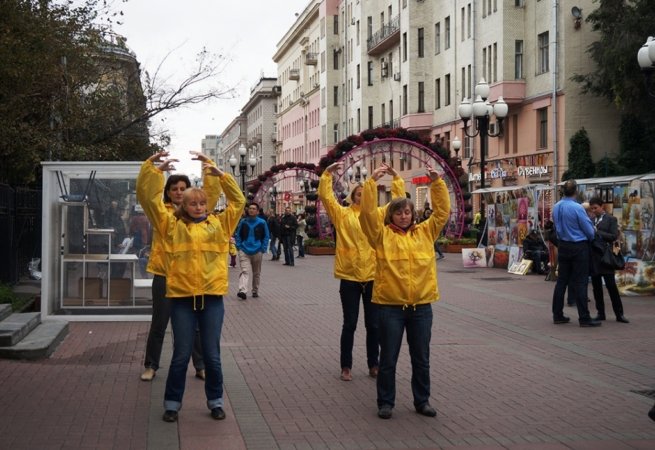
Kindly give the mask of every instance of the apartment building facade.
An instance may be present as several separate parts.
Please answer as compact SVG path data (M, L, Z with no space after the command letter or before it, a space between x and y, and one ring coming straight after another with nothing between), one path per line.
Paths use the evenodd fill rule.
M254 156L256 161L254 173L259 174L266 172L270 167L276 163L277 123L277 109L278 87L276 78L268 77L262 77L250 91L250 97L242 109L242 113L245 117L246 129L246 140L245 144L249 155Z

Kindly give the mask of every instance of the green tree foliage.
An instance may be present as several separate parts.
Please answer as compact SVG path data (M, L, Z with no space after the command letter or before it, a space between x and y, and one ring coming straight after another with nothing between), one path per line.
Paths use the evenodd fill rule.
M592 177L594 174L594 165L591 157L590 142L586 131L583 127L570 138L570 149L568 153L568 170L563 173L562 177L562 181L569 179L576 179Z
M111 25L121 13L109 12L107 0L62 1L38 0L2 0L0 11L0 128L0 182L16 185L40 183L40 162L44 160L141 160L152 153L154 139L149 130L151 119L160 113L211 99L233 97L235 91L218 83L210 86L230 61L220 55L217 63L204 49L198 56L196 65L177 87L167 84L169 76L163 72L164 62L159 65L153 75L143 72L123 41L110 32ZM156 143L165 145L169 140L166 129Z
M587 16L586 20L598 34L598 40L591 44L588 51L595 64L588 74L576 74L573 79L581 84L583 92L606 98L621 112L620 153L616 161L618 171L628 174L637 174L655 170L655 147L653 143L655 136L655 106L654 99L648 95L644 77L636 58L637 52L648 36L653 34L653 25L655 21L655 11L652 0L597 0L598 7Z

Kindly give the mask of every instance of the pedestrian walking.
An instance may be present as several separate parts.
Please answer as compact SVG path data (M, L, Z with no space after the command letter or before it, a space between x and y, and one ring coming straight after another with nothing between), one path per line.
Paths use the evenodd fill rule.
M291 207L286 207L285 212L280 221L281 237L285 260L284 265L290 266L294 266L294 252L293 248L295 243L295 237L297 226L297 220L295 215L291 211Z
M154 226L152 232L152 242L146 270L153 275L152 288L152 316L147 339L144 363L145 369L140 378L144 381L151 381L155 376L160 366L161 353L166 330L171 316L171 300L166 297L166 284L164 239ZM168 177L163 189L163 204L168 214L172 215L182 203L183 197L183 192L191 186L191 182L187 176L182 174L173 174ZM199 332L195 333L192 355L193 364L196 370L196 378L205 379L205 366L202 355L202 347ZM208 196L208 204L212 206L216 204L220 195L221 189L216 177L207 177L203 171L204 188ZM200 152L191 152L195 159L204 163L214 164L213 162ZM162 165L158 168L162 171L167 171L173 168L170 164ZM159 158L154 155L147 161L151 164Z
M602 251L597 251L594 246L591 253L592 271L591 278L594 298L597 311L596 320L602 321L606 320L603 293L603 281L609 294L612 306L617 322L624 323L630 323L624 316L622 300L616 283L615 274L615 270L602 264ZM606 245L613 246L614 242L618 240L619 234L618 223L617 219L605 211L602 199L598 197L594 197L589 200L590 209L594 216L594 225L598 239Z
M235 230L244 207L245 199L235 179L213 165L204 164L207 175L216 177L228 201L227 208L221 213L207 214L207 194L200 188L190 188L185 190L180 208L170 215L161 199L164 183L163 171L151 162L168 156L168 152L160 152L144 163L137 179L137 197L151 223L164 241L164 265L166 277L166 296L172 300L171 321L174 338L172 359L166 383L163 421L176 422L184 394L187 367L191 355L195 330L199 328L206 371L205 386L206 403L211 412L211 417L218 420L224 419L223 378L220 353L220 342L224 313L223 297L228 290L227 257L230 237ZM163 167L171 164L173 160L164 160Z
M280 224L279 219L273 210L270 214L267 222L269 230L270 240L269 249L272 255L271 261L279 260L280 254L279 248L280 236Z
M298 257L303 259L305 255L304 250L303 242L306 237L307 239L306 230L307 225L304 214L299 214L297 218L298 226L296 232L296 241L298 249Z
M447 221L450 213L450 199L447 187L436 170L426 164L427 174L430 179L430 197L434 211L426 221L416 224L416 209L411 199L399 198L391 201L384 216L380 216L377 207L378 193L376 179L372 177L364 183L361 202L360 222L364 233L375 250L376 267L372 301L378 306L380 347L380 365L377 380L377 396L378 416L383 419L390 419L395 405L396 389L396 367L404 333L406 331L412 370L411 382L414 408L420 414L431 417L437 416L437 412L430 404L430 346L433 315L431 304L439 299L436 264L433 244Z
M577 184L574 180L567 180L562 187L564 197L556 203L553 209L553 217L558 244L558 276L553 295L552 306L553 320L555 324L564 324L570 322L570 318L563 314L564 298L565 292L568 286L570 298L575 301L578 310L579 322L580 327L593 327L600 326L601 322L591 318L587 303L587 288L590 271L590 242L594 239L595 231L592 223L583 206L576 202Z
M334 277L340 280L339 292L343 311L343 321L340 342L340 354L341 380L348 381L352 380L352 353L355 333L358 321L361 298L364 310L364 323L366 331L366 351L369 376L376 378L379 366L379 344L377 310L371 301L375 271L375 253L362 231L359 221L362 186L358 183L350 192L350 206L342 206L335 196L333 189L333 173L342 167L342 163L335 163L325 169L320 180L318 194L322 204L335 228L337 236L334 265ZM404 182L391 167L383 165L372 174L374 178L379 179L386 173L393 174L392 193L393 198L404 196ZM381 217L384 213L386 206L378 209Z
M252 276L251 295L256 299L259 295L259 288L263 255L266 251L268 247L270 237L267 222L258 215L259 207L257 203L251 202L246 209L246 217L241 220L238 225L235 234L236 246L238 250L238 257L241 270L239 277L237 296L244 301L247 297L246 292Z

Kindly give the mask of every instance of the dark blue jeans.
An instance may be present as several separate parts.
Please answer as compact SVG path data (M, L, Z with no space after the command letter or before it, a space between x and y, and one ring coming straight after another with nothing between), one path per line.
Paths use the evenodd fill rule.
M371 302L373 281L363 282L365 283L347 280L341 280L340 285L340 292L343 314L343 323L340 342L340 360L341 368L352 368L352 353L354 342L354 336L358 321L359 314L360 296L364 307L364 319L366 331L366 340L367 362L369 369L378 366L379 347L377 306Z
M285 264L286 263L290 265L294 265L294 254L293 247L295 243L295 234L286 234L288 235L283 235L281 239L284 251Z
M384 405L395 406L395 384L396 368L404 331L407 330L407 343L409 348L412 370L411 384L415 408L419 408L429 402L430 392L429 356L433 315L431 304L405 307L378 305L380 345L380 365L377 380L377 400L378 408Z
M278 238L274 236L270 237L269 249L272 255L272 258L276 258L279 256L277 242L278 242Z
M187 369L193 345L195 330L199 327L206 370L205 389L208 408L223 407L223 378L220 354L220 340L224 314L223 296L209 295L204 295L204 299L196 296L194 310L194 299L190 297L172 299L171 320L173 332L173 355L167 379L164 400L164 406L166 410L177 410L181 408L185 386Z
M553 295L552 306L553 319L555 320L563 317L564 297L567 287L569 290L569 298L576 303L580 322L590 321L590 315L587 303L587 291L589 272L589 267L590 247L588 241L578 242L572 242L560 241L558 247L558 277Z
M166 277L159 275L155 275L153 279L152 288L152 296L153 300L152 311L152 317L149 331L147 341L144 366L156 370L160 367L160 360L165 333L171 314L171 300L165 297L166 289ZM196 331L192 354L193 364L197 371L205 369L202 355L202 351L199 333L200 332Z
M297 238L298 256L300 257L304 257L305 253L304 252L303 240L303 236L299 235L297 235L296 240Z

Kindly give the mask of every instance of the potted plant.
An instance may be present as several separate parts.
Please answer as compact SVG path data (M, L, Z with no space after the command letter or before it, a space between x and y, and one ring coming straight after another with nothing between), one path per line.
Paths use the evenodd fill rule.
M326 239L314 238L308 238L304 240L305 250L307 254L314 255L334 255L336 245L334 240L325 238Z
M458 238L441 236L437 241L441 247L443 252L450 253L461 253L462 248L475 248L477 244L477 240L474 238Z

